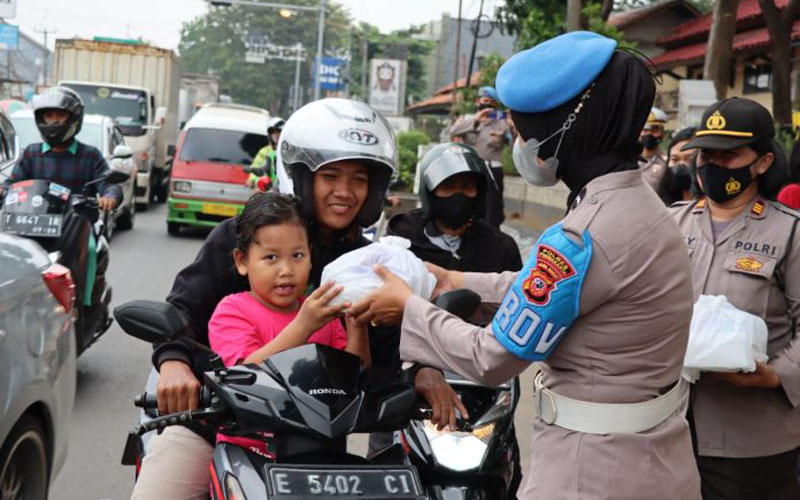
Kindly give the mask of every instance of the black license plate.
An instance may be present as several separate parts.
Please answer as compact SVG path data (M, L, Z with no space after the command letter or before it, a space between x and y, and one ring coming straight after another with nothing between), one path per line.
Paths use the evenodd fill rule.
M413 468L400 466L391 468L366 466L358 467L329 468L314 466L286 466L278 464L267 464L266 471L269 498L279 500L310 498L361 499L420 499L422 490L417 474Z
M60 237L63 214L25 214L7 213L3 215L3 220L2 231L26 236Z

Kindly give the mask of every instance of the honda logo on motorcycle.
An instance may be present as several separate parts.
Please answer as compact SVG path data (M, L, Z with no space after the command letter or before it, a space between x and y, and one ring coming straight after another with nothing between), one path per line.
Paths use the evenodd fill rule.
M320 388L316 389L312 389L308 391L308 395L336 395L343 396L347 395L347 392L341 389L333 388Z
M340 137L344 140L356 144L369 146L378 144L379 140L375 135L370 132L360 129L351 128L340 131Z

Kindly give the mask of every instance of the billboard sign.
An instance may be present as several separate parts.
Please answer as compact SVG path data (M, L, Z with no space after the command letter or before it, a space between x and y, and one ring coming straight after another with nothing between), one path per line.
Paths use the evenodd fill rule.
M320 89L327 91L340 91L345 89L344 73L347 62L345 59L330 57L323 57L320 69ZM316 76L316 62L315 60L312 71L314 76Z
M405 61L394 59L372 59L370 67L370 81L369 104L376 109L387 115L398 115L402 114L405 95L406 69Z
M17 50L18 48L19 31L17 26L6 24L0 24L0 49L5 50Z

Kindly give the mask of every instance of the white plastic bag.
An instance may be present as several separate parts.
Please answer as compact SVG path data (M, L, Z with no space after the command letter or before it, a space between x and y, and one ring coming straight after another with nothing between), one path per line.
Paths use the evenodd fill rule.
M741 372L753 372L756 368L756 362L766 362L768 358L766 353L768 332L766 324L762 318L738 309L729 303L725 296L717 296L701 295L695 304L690 329L690 334L684 362L684 376L691 381L699 376L699 371Z
M374 243L353 251L346 253L327 265L322 271L321 284L332 280L343 287L343 291L330 302L334 305L346 302L356 303L383 285L383 281L373 270L374 264L381 264L406 282L414 294L429 300L436 285L436 277L428 271L422 260L417 257L409 250L410 242L404 238L388 236L380 239L380 243Z

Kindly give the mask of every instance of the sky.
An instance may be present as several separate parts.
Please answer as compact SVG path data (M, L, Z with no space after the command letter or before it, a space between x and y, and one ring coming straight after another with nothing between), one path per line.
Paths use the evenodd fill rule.
M52 50L55 38L61 38L105 36L119 38L136 38L140 36L161 47L175 49L178 45L182 23L201 15L208 9L205 0L17 0L16 18L6 19L7 23L18 25L23 32L40 42L44 41L44 34L36 32L46 29L58 31L49 34L48 45ZM335 0L349 10L351 17L357 21L364 21L377 26L383 32L399 29L441 18L442 13L447 12L456 17L459 0ZM476 17L481 0L462 0L462 17ZM491 15L495 7L502 0L485 0L484 10ZM291 3L291 0L282 0L277 3Z

